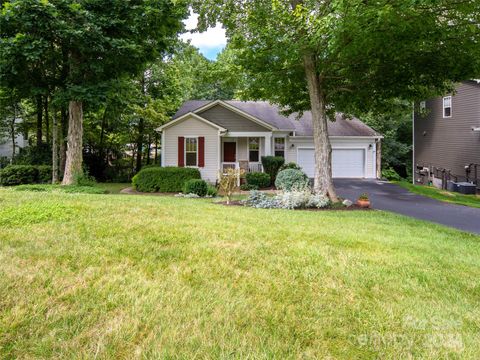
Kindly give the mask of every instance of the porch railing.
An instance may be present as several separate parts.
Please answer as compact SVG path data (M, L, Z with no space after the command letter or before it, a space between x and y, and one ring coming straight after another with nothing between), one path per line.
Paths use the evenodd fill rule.
M247 173L248 172L263 172L263 167L261 163L248 163ZM240 163L238 162L223 162L222 165L222 171L224 172L229 169L236 169L240 168Z

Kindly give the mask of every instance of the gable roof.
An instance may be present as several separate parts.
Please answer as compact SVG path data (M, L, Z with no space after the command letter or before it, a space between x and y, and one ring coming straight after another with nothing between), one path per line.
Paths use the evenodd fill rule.
M188 113L194 113L205 108L211 103L215 103L219 104L224 103L261 121L271 125L274 129L295 132L295 136L313 136L312 117L310 111L304 113L300 119L297 119L297 114L292 114L288 116L282 115L279 107L263 101L242 101L230 100L224 101L196 100L192 100L184 103L173 117L174 120ZM357 118L345 119L343 115L338 113L334 122L328 121L328 132L330 136L339 136L377 137L381 135L365 124Z
M190 117L192 117L209 125L213 127L218 129L220 131L225 132L228 130L224 128L192 112L188 112L159 127L156 131L161 131L173 125L186 119Z

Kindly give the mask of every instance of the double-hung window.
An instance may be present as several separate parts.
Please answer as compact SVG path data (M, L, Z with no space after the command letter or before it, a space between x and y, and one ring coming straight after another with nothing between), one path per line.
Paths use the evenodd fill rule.
M285 138L283 137L279 138L274 138L274 152L276 157L281 157L285 158Z
M197 138L191 137L186 137L185 140L185 165L188 166L198 166L198 143Z
M250 137L248 140L249 157L249 161L252 162L259 162L260 148L260 138L258 137Z
M443 117L446 118L450 118L452 115L452 96L448 96L443 98Z

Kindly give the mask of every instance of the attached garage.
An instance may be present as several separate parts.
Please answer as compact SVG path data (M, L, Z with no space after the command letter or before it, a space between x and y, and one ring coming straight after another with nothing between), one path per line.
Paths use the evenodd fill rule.
M366 177L366 150L362 148L356 149L349 149L346 148L342 149L332 149L332 169L333 177L338 178L365 178ZM314 152L313 148L297 148L297 163L309 177L314 177L315 162L314 157Z

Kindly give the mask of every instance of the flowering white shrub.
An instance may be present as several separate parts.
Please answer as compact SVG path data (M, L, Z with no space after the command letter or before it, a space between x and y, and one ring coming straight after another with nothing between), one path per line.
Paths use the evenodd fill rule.
M304 188L302 189L293 189L290 191L285 191L280 193L273 197L270 197L259 191L251 191L248 199L244 202L246 206L257 208L268 208L291 209L314 208L323 208L329 205L330 203L329 199L321 195L313 194L309 188Z

